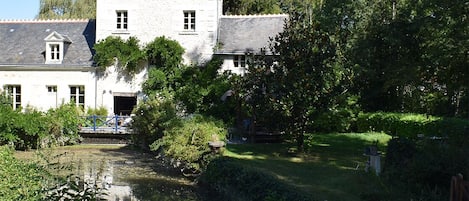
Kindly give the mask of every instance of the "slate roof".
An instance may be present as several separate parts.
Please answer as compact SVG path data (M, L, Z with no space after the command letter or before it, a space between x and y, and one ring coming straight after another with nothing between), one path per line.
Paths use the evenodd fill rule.
M81 67L92 66L93 63L92 58L94 52L92 48L95 41L95 27L96 25L95 20L39 20L35 21L0 21L0 66L60 66ZM66 50L62 64L45 64L46 41L44 39L54 31L67 38L72 42Z
M259 53L261 48L266 47L268 48L270 37L274 37L279 33L283 31L283 28L287 15L279 14L281 15L257 15L235 16L222 16L220 20L219 41L221 47L216 52L216 54L243 54L247 52Z

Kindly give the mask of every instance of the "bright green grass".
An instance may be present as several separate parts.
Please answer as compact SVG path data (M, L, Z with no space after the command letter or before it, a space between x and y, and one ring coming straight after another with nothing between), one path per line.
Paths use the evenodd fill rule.
M380 200L400 200L402 193L384 182L372 173L366 173L364 169L367 157L363 155L365 147L371 145L374 141L378 141L379 150L384 151L387 143L391 137L382 133L363 133L357 134L354 133L350 134L318 134L308 135L305 143L306 147L306 153L302 154L291 154L287 151L295 145L290 143L274 144L228 144L224 156L233 158L240 163L244 165L260 169L276 176L281 180L297 187L305 192L310 194L319 200L337 201Z

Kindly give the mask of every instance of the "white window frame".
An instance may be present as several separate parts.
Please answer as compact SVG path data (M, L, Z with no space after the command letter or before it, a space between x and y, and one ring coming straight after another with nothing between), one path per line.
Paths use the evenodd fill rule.
M62 42L47 42L46 48L46 64L60 64L62 63L64 54L63 55L64 49L64 43Z
M117 10L116 13L116 29L119 30L128 30L128 11L126 10Z
M183 19L183 27L184 31L195 31L196 29L196 11L194 10L184 10L183 13L184 18Z
M85 103L85 86L81 85L71 85L70 88L70 102L74 103L75 105L80 107L84 109Z
M13 109L20 109L21 107L21 85L7 85L5 86L7 95L8 96L10 97L12 102L11 102Z
M46 86L48 93L52 93L50 94L55 93L53 94L57 93L57 86L55 85L48 85Z
M244 68L247 67L246 62L247 64L246 60L246 56L244 55L234 55L233 59L233 63L234 67Z
M60 44L56 43L51 43L50 45L49 43L50 53L50 61L61 61L61 51L60 51L61 49Z

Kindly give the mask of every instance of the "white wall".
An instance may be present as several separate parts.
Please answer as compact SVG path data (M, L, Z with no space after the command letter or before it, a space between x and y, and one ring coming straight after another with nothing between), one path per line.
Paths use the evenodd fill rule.
M94 108L95 100L95 90L94 73L83 71L26 71L4 71L0 72L0 87L7 85L21 85L21 104L23 108L29 106L33 107L39 110L44 111L57 106L61 104L70 102L70 86L75 85L81 85L85 87L85 107L90 108L88 107ZM47 86L53 86L51 85L57 86L56 96L47 92Z
M141 86L147 75L146 70L140 73L135 75L129 79L121 76L115 68L112 66L107 68L105 76L95 77L93 66L87 71L28 71L20 70L0 71L0 88L7 85L21 85L21 103L23 108L29 106L37 109L43 111L60 106L61 104L70 102L70 86L85 86L85 109L104 107L108 110L109 114L112 114L114 110L114 95L124 93L137 95L137 98L141 98ZM46 86L57 86L57 93L49 93Z
M235 74L242 75L244 75L247 71L247 69L242 67L235 67L234 64L234 55L219 55L220 59L221 57L223 61L223 63L220 69L219 68L219 73L221 73L225 71L230 71Z
M111 66L106 69L105 75L101 77L97 80L97 107L105 106L111 115L114 110L114 96L117 94L121 94L125 93L137 95L137 101L140 101L142 93L141 92L143 83L146 79L147 75L147 71L145 70L131 77L125 77L113 66Z
M109 36L119 36L125 39L134 36L140 40L142 46L152 41L157 37L164 36L177 41L187 50L184 55L185 63L203 63L211 58L213 54L213 49L217 40L218 24L219 17L222 13L222 0L101 0L97 0L96 38L97 42ZM105 106L110 114L114 111L114 96L118 93L129 93L141 96L141 86L147 75L146 70L130 79L126 79L118 74L113 66L108 68L106 76L97 78L92 67L72 71L68 69L56 70L49 69L45 70L38 66L39 71L32 67L25 69L21 67L0 71L0 87L7 85L21 85L22 107L30 106L44 111L70 101L70 85L85 85L85 108L92 108ZM184 10L194 10L196 14L196 28L194 32L183 31ZM116 29L116 10L126 10L128 14L128 31L120 31ZM47 85L57 85L57 90L56 96L47 92Z
M126 0L97 0L97 22L96 27L97 41L104 39L109 36L119 36L125 39L131 36L137 37L143 45L154 40L156 37L165 36L171 39L176 40L187 50L184 56L186 63L201 63L211 58L217 38L217 26L219 17L222 13L222 0L134 0L130 1ZM183 10L195 10L196 14L196 28L195 32L183 31ZM128 31L117 30L116 25L116 11L125 9L128 13Z

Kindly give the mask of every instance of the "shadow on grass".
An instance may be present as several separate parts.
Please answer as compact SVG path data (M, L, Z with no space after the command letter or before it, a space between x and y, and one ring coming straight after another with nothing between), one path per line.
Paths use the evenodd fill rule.
M347 201L370 200L400 200L398 195L394 195L396 190L391 188L387 185L377 176L370 172L365 172L364 169L367 157L363 155L365 147L372 145L374 141L378 140L378 144L380 151L385 150L386 143L391 137L380 133L368 133L366 134L340 134L308 135L305 145L306 149L305 153L292 154L287 151L296 145L291 143L273 144L244 144L228 145L225 156L233 158L241 164L255 168L267 173L275 175L279 179L291 185L296 186L301 190L320 200L340 200Z

